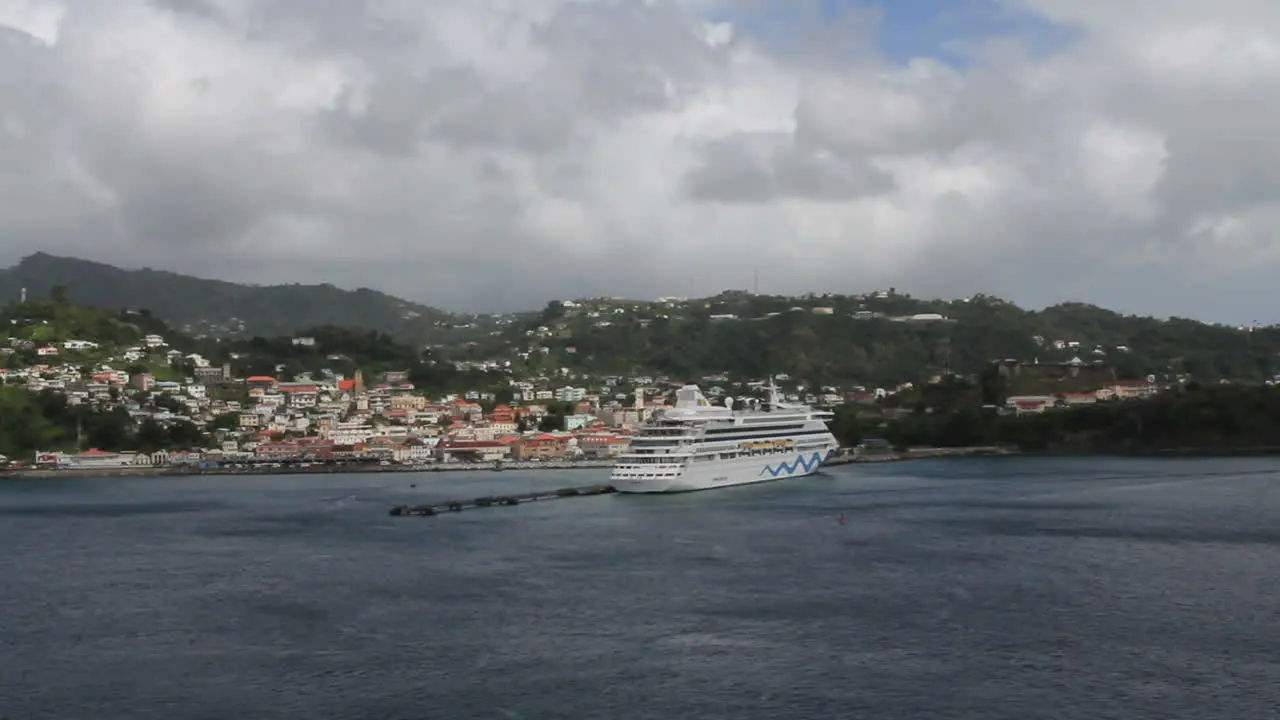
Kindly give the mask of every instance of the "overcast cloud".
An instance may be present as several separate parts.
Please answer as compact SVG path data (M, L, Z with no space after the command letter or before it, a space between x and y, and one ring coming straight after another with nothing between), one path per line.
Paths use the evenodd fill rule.
M874 7L822 21L796 0L0 0L0 264L37 250L243 281L371 286L452 310L533 308L552 298L602 294L644 297L750 287L757 268L763 292L855 291L894 286L928 297L996 293L1033 306L1075 298L1135 311L1241 321L1275 321L1280 250L1280 2L1258 0L982 0L972 10L1019 19L997 37L960 22L945 45L881 54Z

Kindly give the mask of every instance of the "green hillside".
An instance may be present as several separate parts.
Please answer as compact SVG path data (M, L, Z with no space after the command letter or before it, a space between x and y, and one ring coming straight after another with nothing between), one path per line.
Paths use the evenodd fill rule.
M1280 386L1202 385L1192 382L1182 388L1164 392L1150 399L1105 403L1026 416L1002 415L970 406L927 413L916 412L888 419L879 414L848 406L837 409L833 430L846 445L853 445L868 437L883 438L900 447L1013 445L1026 450L1050 450L1076 452L1139 452L1202 451L1211 453L1248 450L1280 452Z
M1252 331L1176 318L1163 319L1125 315L1087 304L1065 303L1034 312L985 295L957 301L921 300L895 291L858 295L761 296L737 291L689 301L642 301L610 299L556 302L504 324L495 318L455 316L371 290L346 291L327 285L253 287L150 270L124 270L103 264L37 254L0 273L0 297L15 301L24 287L32 299L46 298L61 287L69 302L107 310L116 321L165 323L186 337L207 339L183 344L213 360L231 359L258 367L278 364L315 369L341 354L380 366L416 362L423 344L441 345L436 358L510 361L513 373L531 375L568 369L595 375L658 374L681 380L728 372L736 381L782 372L808 384L883 387L924 382L949 372L975 377L997 360L1010 359L1052 367L1072 360L1116 379L1158 376L1257 381L1280 373L1280 328L1263 328ZM314 349L294 349L286 339L310 333L322 336ZM1024 381L1011 392L1031 392L1037 383ZM358 328L365 333L358 339L334 328ZM393 350L371 348L379 343L398 346ZM103 326L90 334L120 332Z
M376 330L327 326L302 328L296 336L309 338L308 344L297 344L292 336L228 339L192 338L173 329L148 311L107 311L73 304L57 289L55 299L40 299L0 306L0 324L8 327L7 335L0 339L0 367L19 368L40 364L67 363L81 368L107 363L124 370L149 372L159 380L175 380L195 374L192 362L181 358L169 361L169 351L199 354L217 368L229 363L235 376L268 375L289 379L307 372L318 378L326 370L350 377L358 368L375 384L386 370L407 371L408 381L423 389L441 392L474 389L495 389L505 386L505 376L475 371L459 371L447 359L447 351L423 350ZM160 335L166 345L148 350L144 357L124 361L120 356L126 348L139 347L147 334ZM52 345L59 351L55 359L39 356L38 347ZM89 341L97 347L68 350L67 340Z
M36 345L58 345L68 340L88 340L98 343L119 346L137 343L149 332L168 331L163 325L149 327L145 317L113 313L51 300L34 300L22 305L14 303L0 308L0 323L7 327L4 336Z
M1077 360L1087 366L1100 365L1121 379L1158 375L1185 375L1206 380L1260 380L1280 373L1280 329L1245 330L1187 320L1129 316L1084 304L1062 304L1039 311L1025 310L1003 300L981 296L962 301L921 301L905 295L774 297L727 292L714 298L674 303L597 300L563 305L554 302L539 316L513 326L501 338L476 352L494 354L529 354L528 364L605 373L652 372L686 379L723 371L743 379L781 372L818 384L849 383L883 386L925 381L946 371L976 376L1001 358L1050 365Z
M0 272L0 300L16 301L24 287L31 299L48 298L56 287L64 287L69 298L77 304L113 311L123 308L148 309L170 325L192 335L240 337L289 335L307 327L323 325L363 327L394 335L412 343L447 342L470 339L482 333L481 329L458 327L477 322L475 318L458 316L369 289L345 290L327 284L301 285L251 286L148 269L127 270L101 263L37 253Z

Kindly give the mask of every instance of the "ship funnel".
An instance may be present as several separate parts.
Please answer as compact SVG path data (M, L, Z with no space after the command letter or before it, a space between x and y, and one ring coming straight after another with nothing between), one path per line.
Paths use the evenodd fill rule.
M676 401L675 406L678 408L685 408L708 407L710 404L698 388L694 385L686 385L678 390L676 394Z

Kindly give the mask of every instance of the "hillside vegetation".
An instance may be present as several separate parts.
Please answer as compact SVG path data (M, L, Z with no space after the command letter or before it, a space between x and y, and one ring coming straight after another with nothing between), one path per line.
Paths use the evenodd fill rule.
M175 380L195 374L194 354L215 368L230 364L234 376L268 375L288 379L308 374L319 379L325 371L350 376L359 368L374 384L385 371L407 371L408 381L425 390L442 391L505 386L505 377L476 370L458 370L444 350L421 350L386 333L368 329L330 326L306 327L293 336L232 339L194 338L175 330L148 311L108 311L76 305L69 300L62 289L55 289L53 299L40 299L0 306L0 324L8 327L7 337L0 336L0 367L19 368L42 364L70 364L88 371L105 366L135 372L148 372L161 380ZM146 335L158 335L165 345L147 349L141 342ZM69 350L67 340L92 342L96 347ZM56 347L57 356L39 356L39 347ZM125 359L130 350L143 353L141 357ZM295 337L309 339L308 344L296 344Z
M35 451L74 451L88 447L111 450L135 449L144 452L166 449L199 447L208 443L208 439L194 423L184 420L164 425L149 419L136 423L122 404L109 409L69 404L65 394L49 390L30 394L24 388L0 386L0 456L29 458Z
M221 342L200 341L191 345L216 367L229 362L237 376L266 375L289 379L305 374L318 378L325 370L351 377L358 368L373 385L387 370L408 372L407 381L420 390L439 392L469 389L493 390L506 385L505 376L473 370L460 370L446 360L446 353L431 350L421 351L379 331L329 326L302 329L300 334L315 342L310 345L296 345L290 337L265 338L261 337Z
M289 335L309 327L324 325L363 327L391 334L413 344L462 341L482 334L479 329L464 327L477 323L480 319L458 316L370 289L344 290L327 284L255 286L205 279L152 269L127 270L101 263L37 253L0 272L0 299L16 301L25 287L30 299L47 298L60 286L74 303L105 310L147 309L170 325L192 335L240 337Z
M996 359L1048 365L1076 360L1121 380L1149 376L1258 381L1280 374L1280 329L1269 327L1250 331L1178 318L1162 319L1124 315L1086 304L1065 303L1034 312L996 298L979 296L962 301L921 300L901 293L785 297L726 292L711 298L665 302L602 299L552 303L513 322L456 316L370 290L346 291L328 285L253 287L150 270L129 271L102 264L37 254L0 273L0 296L15 300L24 286L30 298L44 299L61 288L67 302L108 310L115 325L67 331L105 337L123 331L119 325L166 324L184 336L170 345L236 366L301 368L414 365L424 345L434 345L434 358L494 361L525 377L567 369L591 375L651 374L689 380L727 372L736 381L783 373L812 387L830 385L892 388L906 382L919 384L950 372L976 379ZM314 348L296 348L287 339L310 334L318 336ZM1032 392L1035 384L1026 382L1010 391Z
M1034 451L1048 450L1078 452L1153 452L1198 450L1212 452L1252 449L1280 451L1280 387L1233 385L1205 386L1190 382L1186 387L1162 393L1150 399L1107 403L1024 416L1002 414L968 405L889 418L851 405L838 409L832 428L844 443L853 445L867 438L883 438L900 447L926 446L955 447L1007 444Z
M34 300L23 305L13 304L0 307L0 322L4 327L3 336L29 343L34 346L58 344L68 340L91 339L102 344L123 345L139 342L154 327L145 316L110 313L51 300Z
M1049 364L1073 361L1104 366L1122 379L1159 375L1185 375L1205 379L1262 380L1280 372L1280 330L1273 327L1251 331L1181 319L1161 319L1125 315L1075 302L1032 312L995 298L978 297L963 301L923 301L897 294L793 298L727 293L713 298L685 303L651 303L611 300L585 301L567 306L554 302L539 316L512 327L499 341L476 352L495 354L528 354L529 363L611 373L651 372L689 379L723 371L738 377L759 377L768 373L786 373L815 385L851 383L888 387L905 381L920 382L946 372L977 375L996 360L1008 359Z

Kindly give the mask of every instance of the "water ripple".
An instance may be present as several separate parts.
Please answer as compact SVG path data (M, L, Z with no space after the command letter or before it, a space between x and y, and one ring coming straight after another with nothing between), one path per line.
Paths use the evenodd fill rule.
M387 519L390 505L563 486L565 474L511 473L94 480L0 486L0 719L170 720L275 717L346 720L360 718L680 718L699 719L854 718L1217 720L1272 717L1280 702L1280 623L1273 599L1280 590L1280 476L1266 459L1217 460L1021 459L836 468L819 478L675 497L596 497L430 518ZM570 482L584 485L604 478L586 470Z

